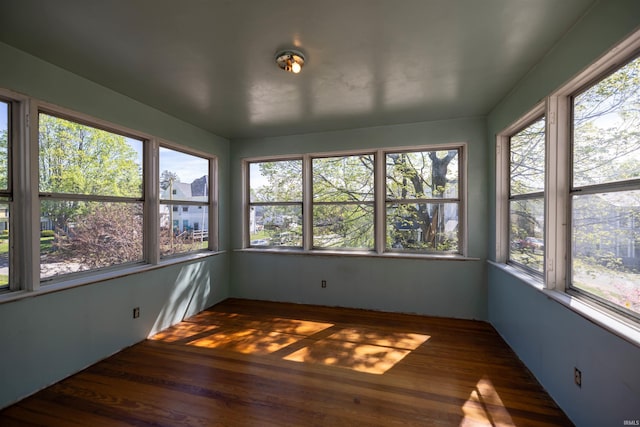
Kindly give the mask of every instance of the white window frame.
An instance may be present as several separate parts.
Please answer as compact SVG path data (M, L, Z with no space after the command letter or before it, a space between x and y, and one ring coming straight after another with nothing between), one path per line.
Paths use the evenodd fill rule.
M218 251L219 244L218 229L218 211L217 207L218 193L218 181L216 173L218 168L217 157L211 155L197 150L183 147L165 140L155 140L152 149L155 155L153 166L155 170L154 188L149 192L157 196L156 212L152 215L156 222L148 230L156 230L151 233L155 241L151 249L153 252L153 262L158 263L160 259L164 260L201 252L206 251ZM164 148L204 159L208 161L208 201L204 202L176 200L176 203L168 203L169 200L160 199L160 173L159 169L160 153L159 148ZM161 203L172 206L197 206L201 208L204 206L208 206L208 244L206 249L202 249L165 256L160 256L159 233L160 226L159 211Z
M315 154L309 156L309 181L311 201L310 209L303 209L303 211L307 210L311 211L310 218L310 224L311 232L308 238L312 250L325 251L375 252L377 249L377 240L376 231L379 227L376 220L377 215L376 208L376 190L375 185L376 179L376 175L379 175L376 165L377 163L377 158L380 154L375 151L359 151L355 152L345 152L338 154ZM372 156L374 165L373 179L374 185L374 199L369 201L347 202L333 201L328 202L322 201L315 201L313 197L313 160L318 159L349 157L355 157L357 156ZM359 206L370 205L373 210L374 220L372 225L374 230L373 235L374 243L372 249L346 247L342 248L324 247L316 245L313 241L313 213L316 206L324 206L337 205L343 205L348 206L355 205Z
M508 140L509 134L524 126L539 114L543 105L546 118L545 234L544 273L542 278L532 278L532 283L538 283L542 290L546 291L560 302L592 319L606 328L633 342L640 342L640 317L624 315L614 308L570 287L571 194L572 160L571 156L572 136L572 97L596 83L601 79L627 63L640 54L640 30L637 30L549 95L526 115L496 136L496 262L505 264L507 260L509 240L508 229L508 197L509 161Z
M535 276L540 276L537 272L518 264L512 264L509 259L510 237L510 217L509 204L511 200L510 187L510 175L511 163L510 138L515 135L541 118L545 116L545 139L548 139L547 135L549 128L548 120L545 114L546 102L540 102L526 114L498 134L496 144L496 258L498 262L511 264L524 271ZM546 181L543 197L545 202L545 228L544 232L545 252L543 258L546 259L547 238L548 234L546 226L547 222L546 195L548 188ZM545 173L548 167L547 160L549 156L545 148Z
M0 99L11 104L11 138L9 142L11 169L11 195L10 229L11 237L9 287L0 290L1 303L107 280L219 253L218 206L218 161L216 156L159 139L152 135L112 123L95 117L11 91L0 87ZM119 265L57 276L40 281L40 207L39 180L39 133L38 120L40 112L143 141L143 190L142 194L144 222L143 229L143 259L140 263ZM209 240L208 249L184 254L168 259L160 259L158 239L159 219L159 147L160 143L170 148L209 159Z
M247 158L242 161L243 191L243 227L242 236L243 248L253 248L260 249L264 246L251 246L249 220L250 222L250 213L252 206L260 205L263 206L301 206L303 215L303 225L302 248L307 250L311 242L306 238L307 234L304 228L309 227L309 216L305 213L306 197L309 192L305 185L308 174L308 168L307 164L309 161L308 156L298 155L290 155L288 156L264 157ZM302 200L298 202L286 202L282 201L264 202L251 202L250 197L250 165L254 163L277 162L281 161L301 161L302 165L302 174L301 178L302 186ZM295 250L300 247L283 246L276 249L282 250ZM274 247L266 247L270 249L275 249Z
M38 202L36 210L40 211L41 202L48 200L54 201L59 200L73 200L81 202L116 203L126 203L141 204L143 209L143 247L141 260L102 267L94 269L62 274L44 278L40 276L40 281L42 285L59 282L69 277L84 276L98 272L118 269L145 263L148 259L144 250L144 241L147 229L146 218L144 218L145 196L146 171L144 167L144 150L148 139L115 128L111 125L102 123L85 115L70 111L56 106L52 106L42 103L38 106L36 120L36 129L38 129L38 140L34 156L38 158L38 170L34 184L37 190L39 183L39 123L40 115L43 114L70 122L141 141L143 153L142 160L142 187L140 197L124 197L75 193L38 192Z
M366 256L379 256L442 259L467 259L468 238L467 191L467 142L454 142L445 144L387 147L383 148L310 153L275 156L252 157L242 159L243 195L242 193L243 207L242 248L246 250L280 252L278 253L292 252L330 255L330 254ZM454 150L458 150L459 185L458 226L459 240L457 253L437 252L394 251L386 250L386 180L385 159L386 153ZM360 250L348 248L312 248L313 197L312 176L312 159L317 158L365 155L374 155L374 250ZM296 160L302 158L303 199L302 203L303 217L303 248L251 247L249 240L249 211L250 207L249 194L249 167L250 163L289 160Z

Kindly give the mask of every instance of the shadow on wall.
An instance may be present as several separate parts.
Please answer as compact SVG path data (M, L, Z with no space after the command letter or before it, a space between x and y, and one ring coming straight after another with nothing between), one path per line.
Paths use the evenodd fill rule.
M168 294L164 299L165 303L160 309L154 324L148 334L152 335L203 310L213 303L209 301L212 293L212 279L208 261L203 261L190 264L184 265L178 267L179 271L175 280L169 285Z

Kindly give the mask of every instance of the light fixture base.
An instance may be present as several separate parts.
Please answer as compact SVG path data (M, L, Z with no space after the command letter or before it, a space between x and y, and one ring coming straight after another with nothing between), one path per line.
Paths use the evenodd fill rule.
M304 65L305 61L305 57L303 53L297 50L289 49L287 50L279 51L276 55L276 62L279 67L284 70L295 74L299 73Z

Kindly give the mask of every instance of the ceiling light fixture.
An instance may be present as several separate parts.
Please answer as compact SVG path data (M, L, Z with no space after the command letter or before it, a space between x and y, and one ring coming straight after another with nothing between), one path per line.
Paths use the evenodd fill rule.
M300 73L305 61L305 58L301 51L294 50L284 50L286 51L281 51L276 54L276 62L280 68L286 71L296 74Z

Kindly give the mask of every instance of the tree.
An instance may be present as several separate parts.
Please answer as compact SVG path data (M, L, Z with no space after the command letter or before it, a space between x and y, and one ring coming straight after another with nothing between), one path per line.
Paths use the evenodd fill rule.
M457 238L446 237L444 217L447 207L456 203L433 203L433 199L457 198L458 171L456 150L399 153L387 154L386 176L387 198L399 201L387 207L388 246L398 241L404 248L446 250L457 249ZM313 159L312 172L314 209L313 214L314 245L326 247L342 247L373 248L374 234L374 156L368 154ZM259 163L260 175L268 184L258 188L252 187L252 202L302 201L302 162L280 161ZM421 231L414 236L403 233L403 224L409 224L412 229Z
M69 231L57 230L57 244L60 250L59 255L62 259L71 258L81 264L80 270L100 268L130 262L141 261L143 256L143 222L141 205L132 203L100 203L92 202L84 209L90 213L79 219Z
M387 227L392 229L392 245L413 249L425 249L444 250L457 249L457 239L453 240L445 236L444 205L439 203L420 201L426 199L436 199L448 197L457 198L457 162L454 168L450 169L451 162L459 155L457 150L429 151L387 154L387 198L398 200L410 200L415 199L418 203L397 203L392 216L387 218ZM420 233L415 236L408 236L402 229L419 229ZM395 228L389 225L399 223Z
M177 173L169 171L170 170L165 170L161 173L160 178L160 186L162 190L166 190L175 182L180 182L180 179Z
M45 193L101 196L142 197L142 181L141 166L137 163L138 154L128 143L126 137L45 114L39 114L39 164L40 168L39 191ZM43 201L42 206L42 214L52 220L57 228L65 229L70 218L88 213L87 205L74 200L62 200L60 201Z

